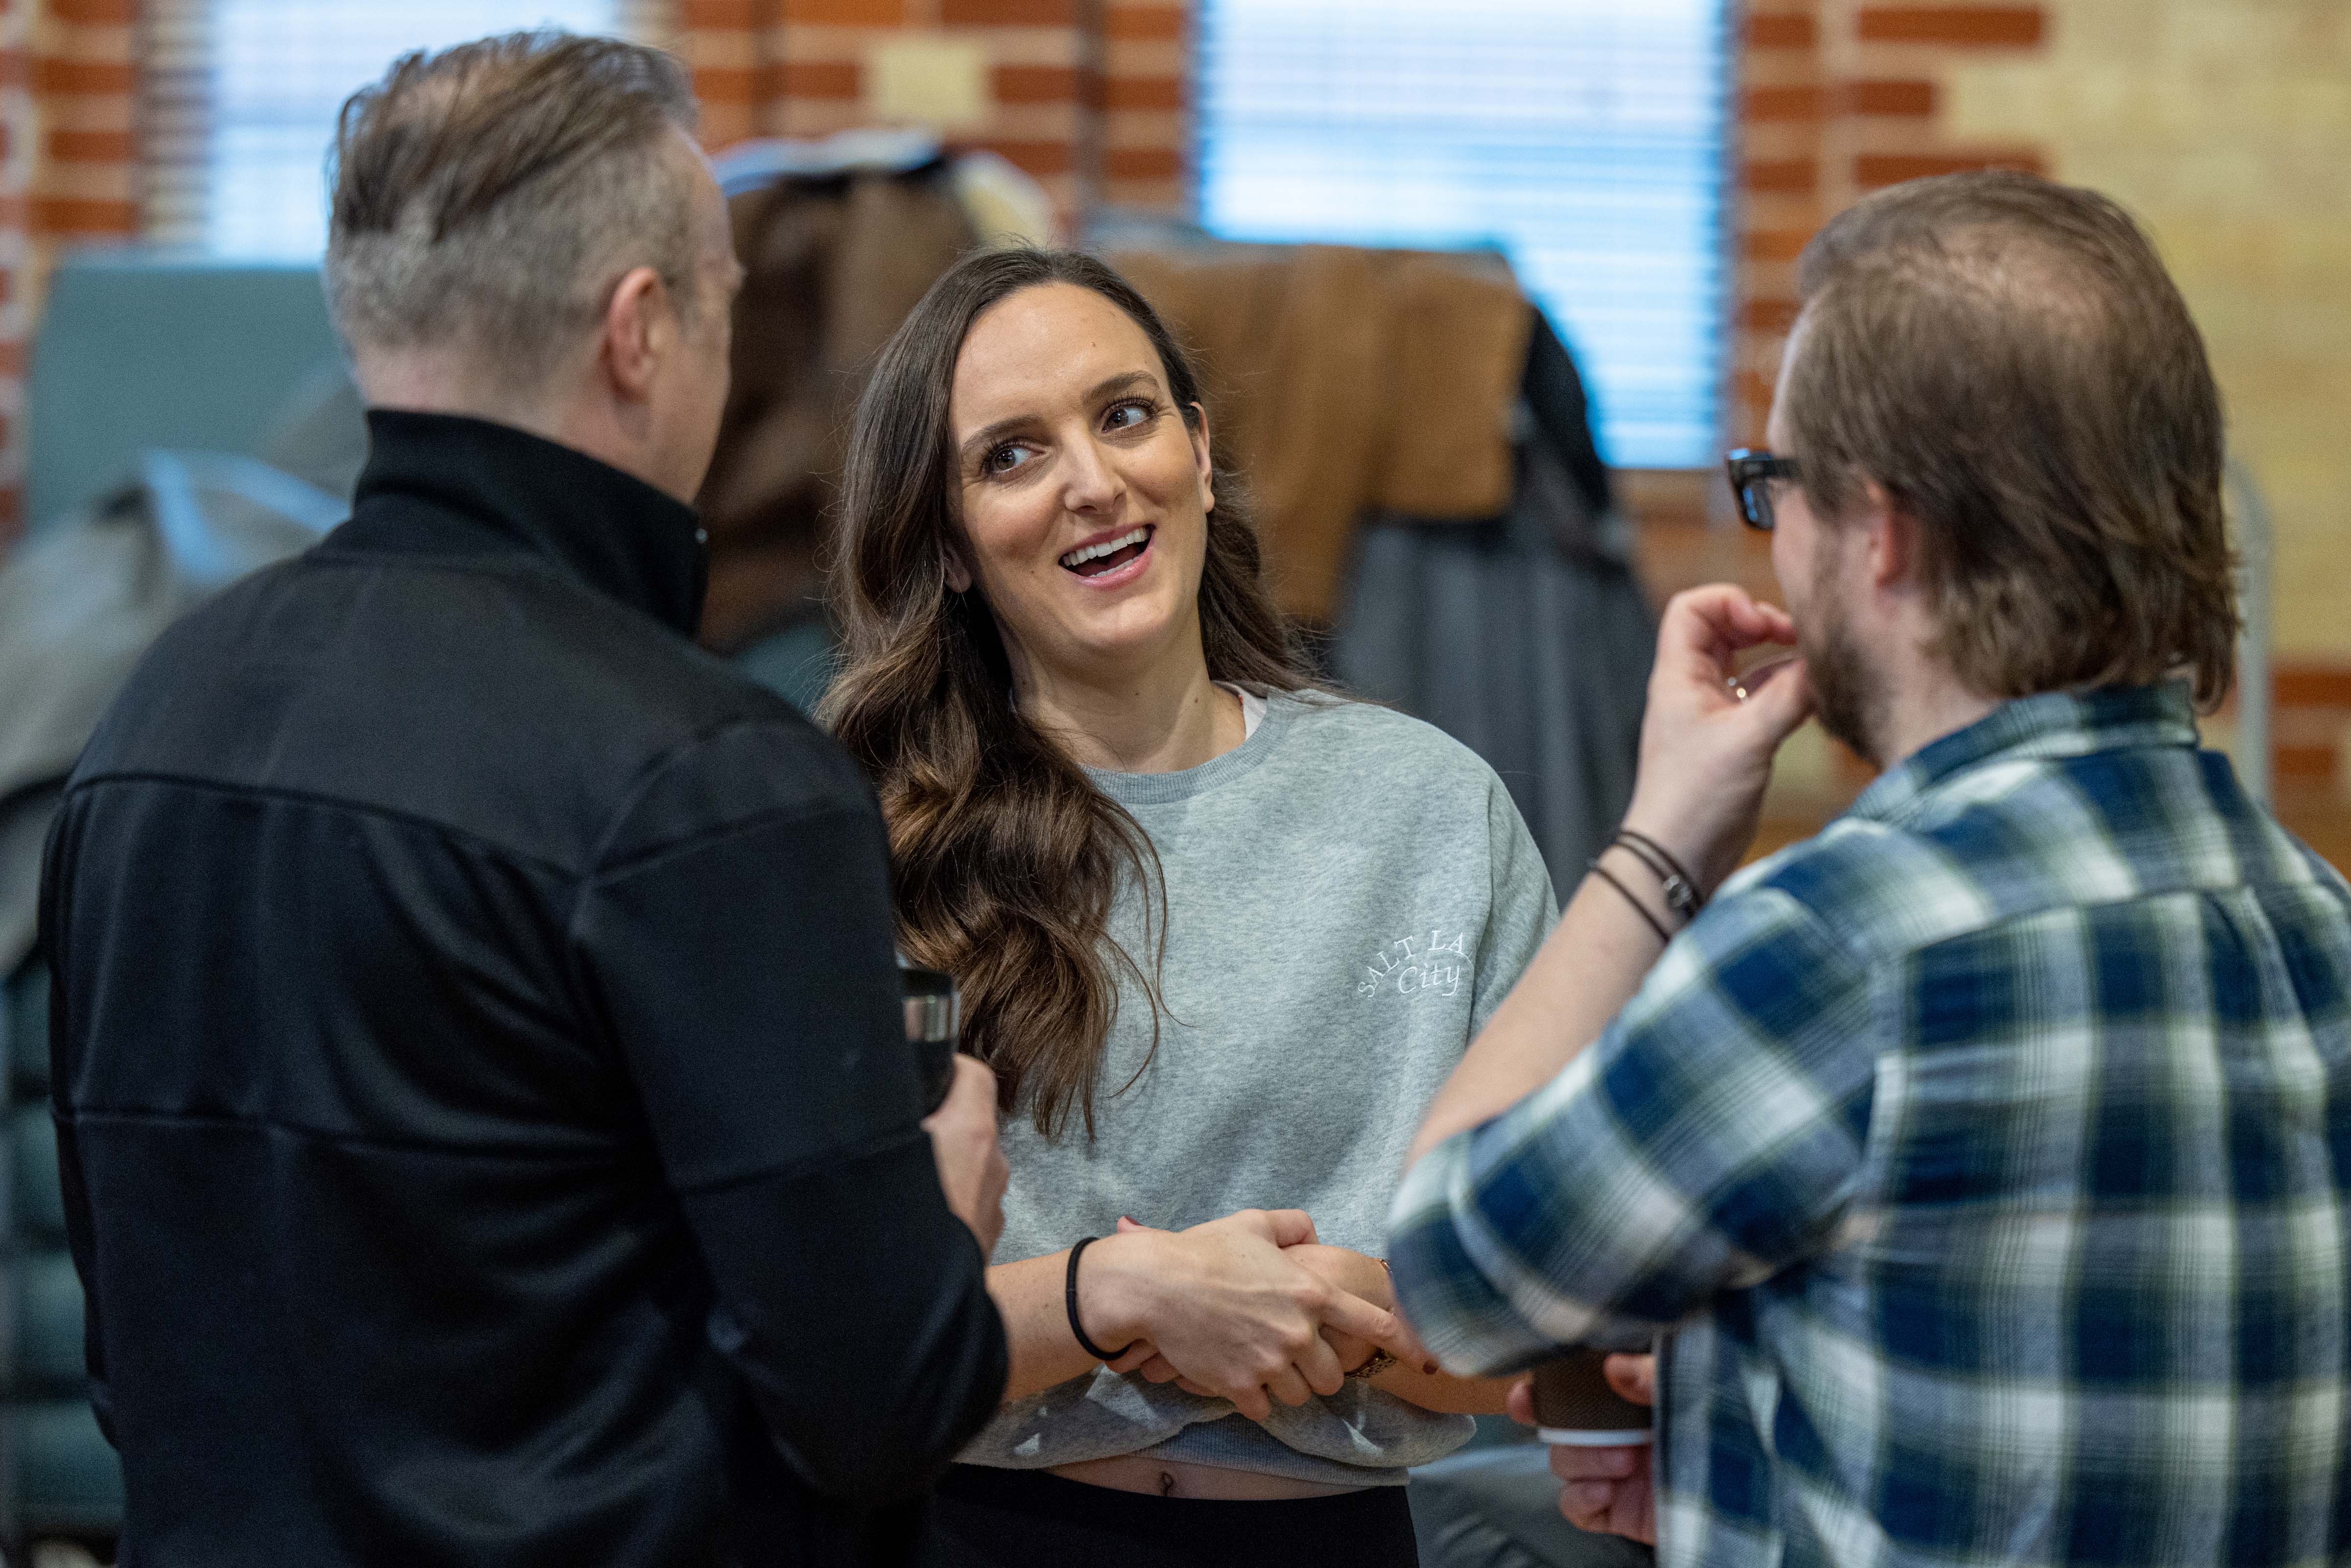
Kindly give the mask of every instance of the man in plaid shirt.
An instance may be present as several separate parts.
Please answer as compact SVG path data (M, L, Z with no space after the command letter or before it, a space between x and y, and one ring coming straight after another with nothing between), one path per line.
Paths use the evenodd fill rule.
M1667 611L1629 828L1433 1108L1392 1218L1399 1301L1435 1354L1457 1372L1513 1371L1579 1343L1624 1348L1658 1337L1656 1449L1553 1450L1575 1522L1656 1539L1668 1564L2351 1564L2351 889L2241 790L2223 757L2198 750L2193 710L2225 692L2237 628L2221 515L2219 400L2187 309L2136 225L2103 199L2022 175L1978 175L1899 186L1845 214L1813 244L1771 428L1778 454L1738 454L1732 477L1750 522L1768 529L1792 622L1730 588L1686 594ZM1771 750L1813 710L1828 730L1889 769L1826 831L1739 874L1674 933L1750 836ZM1793 638L1803 663L1724 685L1738 652ZM1612 1375L1646 1393L1652 1370L1618 1357Z

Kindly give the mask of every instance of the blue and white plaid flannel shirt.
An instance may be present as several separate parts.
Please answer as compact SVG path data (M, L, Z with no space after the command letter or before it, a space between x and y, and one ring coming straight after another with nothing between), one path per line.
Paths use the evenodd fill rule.
M2184 686L2015 700L1890 771L1823 833L1740 873L1677 939L1601 1040L1520 1106L1431 1152L1404 1183L1392 1215L1395 1283L1408 1316L1447 1367L1488 1373L1526 1366L1562 1343L1636 1344L1672 1330L1659 1373L1659 1560L1671 1566L2351 1564L2351 888L2242 794L2225 758L2199 750Z

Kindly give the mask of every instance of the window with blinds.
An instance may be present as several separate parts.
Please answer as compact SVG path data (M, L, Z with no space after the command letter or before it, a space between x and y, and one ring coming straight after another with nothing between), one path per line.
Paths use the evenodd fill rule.
M1681 468L1713 461L1727 340L1725 226L1731 40L1723 0L1199 0L1196 145L1202 223L1228 238L1430 247L1499 246L1575 352L1593 392L1603 453L1616 465Z
M656 0L149 0L144 9L146 225L150 238L243 259L314 259L323 253L326 233L324 164L338 110L346 98L408 50L443 47L496 32L539 26L663 40L666 6Z

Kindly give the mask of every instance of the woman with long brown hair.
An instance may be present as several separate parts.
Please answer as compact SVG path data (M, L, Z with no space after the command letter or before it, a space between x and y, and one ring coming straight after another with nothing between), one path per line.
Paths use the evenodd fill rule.
M1555 917L1546 871L1499 779L1465 748L1406 716L1320 693L1263 588L1259 545L1214 455L1195 372L1148 305L1108 267L1077 254L1017 250L971 256L941 278L880 356L851 435L835 596L847 656L823 715L876 783L891 831L903 947L960 979L968 1048L996 1069L1008 1111L1006 1229L990 1281L1013 1350L1005 1408L939 1489L935 1562L1406 1565L1415 1560L1404 1473L1467 1438L1466 1410L1500 1408L1500 1388L1437 1376L1395 1319L1378 1249L1401 1158L1425 1106Z

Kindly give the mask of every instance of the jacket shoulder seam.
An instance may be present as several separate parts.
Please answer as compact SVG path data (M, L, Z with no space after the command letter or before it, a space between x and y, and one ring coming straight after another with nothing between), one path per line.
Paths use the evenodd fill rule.
M299 790L278 786L235 783L158 769L105 770L72 779L63 794L66 803L105 784L154 784L239 799L280 800L319 807L399 823L473 843L515 861L535 866L569 880L576 880L582 873L548 857L436 817L319 791Z

